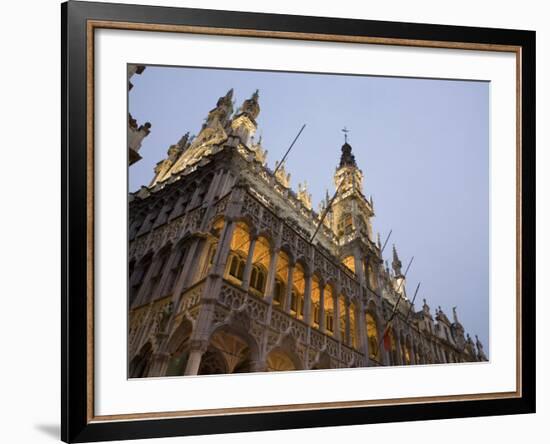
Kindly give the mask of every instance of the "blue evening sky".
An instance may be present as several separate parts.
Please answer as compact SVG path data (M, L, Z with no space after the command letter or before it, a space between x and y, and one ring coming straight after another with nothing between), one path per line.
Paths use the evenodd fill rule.
M375 233L380 231L383 241L391 228L393 233L383 255L391 261L391 245L395 243L404 267L413 255L414 261L407 278L407 288L410 298L419 280L422 285L414 307L419 310L425 297L433 313L439 304L452 321L452 307L456 304L460 321L471 335L478 334L488 352L489 321L489 86L487 82L229 70L148 66L143 74L132 76L133 89L129 93L129 110L138 123L151 122L152 128L140 151L143 159L130 167L129 187L132 192L151 181L155 163L166 157L166 150L186 132L196 134L219 97L234 87L235 109L257 89L261 92L258 135L263 135L263 147L268 150L268 165L273 169L275 161L281 158L303 124L307 125L287 159L287 170L292 174L291 185L296 191L299 182L307 181L315 209L327 190L334 192L333 175L340 157L344 126L350 129L349 140L359 166L364 174L364 195L373 197L376 216L373 221Z

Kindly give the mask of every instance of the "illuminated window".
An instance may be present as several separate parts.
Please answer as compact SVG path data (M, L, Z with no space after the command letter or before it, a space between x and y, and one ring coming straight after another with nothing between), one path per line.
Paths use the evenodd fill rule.
M351 213L344 213L341 217L341 218L338 224L338 230L339 234L350 234L353 230L353 221Z
M315 303L313 307L313 320L316 327L320 326L319 325L320 319L320 307L318 303Z
M334 331L334 316L332 311L328 311L327 313L326 311L326 328L329 332L333 333Z
M230 263L229 274L232 277L240 281L242 281L244 273L245 263L245 259L240 256L236 254L232 254Z
M274 290L273 302L277 305L282 305L284 298L285 290L285 286L283 282L281 280L277 279L275 283Z
M252 270L251 275L250 282L250 286L254 289L261 293L263 293L265 289L265 285L266 275L265 271L261 268L259 266L255 265Z
M355 274L355 260L353 256L346 256L342 261L343 265L345 266L351 271Z
M291 296L291 307L290 305L291 313L294 314L298 319L303 319L304 311L304 303L305 281L305 276L303 268L300 264L296 264L293 270L293 281L292 279L293 286Z
M332 335L334 332L334 299L332 287L330 284L327 284L324 289L325 321L325 326L328 333Z
M377 323L375 319L371 313L367 312L366 315L367 335L369 343L369 354L370 358L374 359L378 359L379 352L378 347L379 340L378 336L378 332Z
M346 336L345 332L346 320L346 315L345 300L343 296L338 297L339 303L339 319L340 339L345 342Z
M314 327L318 328L320 323L320 286L319 279L315 274L312 278L311 296L311 300L313 323ZM308 324L312 320L307 320Z
M350 305L349 314L350 312L350 343L353 348L357 347L356 332L355 308L355 304L352 302Z

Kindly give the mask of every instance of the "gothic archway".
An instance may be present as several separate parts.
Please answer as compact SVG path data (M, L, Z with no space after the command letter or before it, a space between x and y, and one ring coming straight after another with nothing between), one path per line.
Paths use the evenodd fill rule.
M131 360L129 367L129 378L141 378L146 377L151 363L151 359L153 351L151 344L148 341L141 349L139 353Z
M178 376L184 374L189 354L189 342L192 331L192 324L188 319L184 318L172 334L168 342L167 351L170 355L170 358L166 372L166 376Z

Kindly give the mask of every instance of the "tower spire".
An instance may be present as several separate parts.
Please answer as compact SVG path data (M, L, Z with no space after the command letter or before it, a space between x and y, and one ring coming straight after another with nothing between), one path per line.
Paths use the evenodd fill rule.
M342 146L341 150L342 152L340 160L339 168L347 166L357 167L355 157L352 153L352 148L348 141L348 133L351 131L345 127L341 130L344 132L345 143Z

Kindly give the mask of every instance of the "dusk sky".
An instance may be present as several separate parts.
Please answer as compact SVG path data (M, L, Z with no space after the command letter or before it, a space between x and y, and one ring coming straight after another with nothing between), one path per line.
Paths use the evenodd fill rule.
M287 159L287 171L291 173L291 186L296 191L300 182L307 181L315 210L328 189L331 196L334 192L333 175L340 158L344 126L350 130L348 137L358 164L364 175L364 194L374 198L374 232L380 232L383 240L394 230L383 256L391 262L391 246L395 243L404 267L414 255L414 261L407 277L407 291L411 298L418 281L422 281L414 309L420 310L424 297L433 312L440 305L452 321L452 307L456 305L459 319L474 340L477 333L488 353L489 345L489 82L271 72L148 66L143 74L132 76L133 89L129 92L129 111L139 124L152 122L151 134L144 140L140 153L144 159L130 167L129 186L132 192L151 181L155 164L166 157L166 150L186 132L197 134L208 113L215 105L218 98L234 87L235 109L258 88L261 111L257 121L263 147L268 150L268 166L273 169L276 160L280 160L303 124L305 129Z

